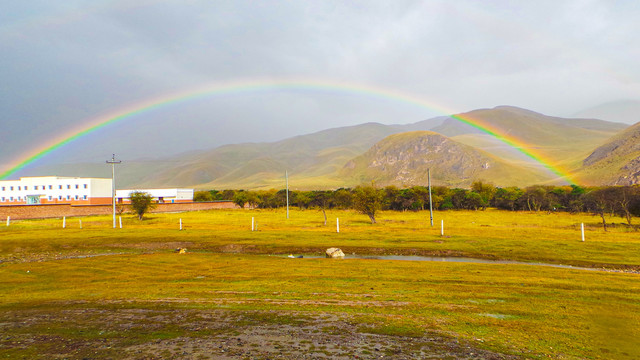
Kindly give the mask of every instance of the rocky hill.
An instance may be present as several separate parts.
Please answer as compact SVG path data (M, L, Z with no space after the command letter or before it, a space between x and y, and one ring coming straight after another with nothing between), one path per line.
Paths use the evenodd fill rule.
M437 185L469 186L474 180L486 180L502 186L539 183L549 179L543 175L535 173L528 169L507 163L485 152L458 142L435 132L417 131L391 135L376 144L362 155L348 162L339 174L348 182L363 183L375 182L380 185L393 185L402 186L423 185L427 184L427 170L431 168L432 182Z
M583 161L583 167L578 175L580 179L590 184L627 185L640 184L640 122L624 130L596 149Z

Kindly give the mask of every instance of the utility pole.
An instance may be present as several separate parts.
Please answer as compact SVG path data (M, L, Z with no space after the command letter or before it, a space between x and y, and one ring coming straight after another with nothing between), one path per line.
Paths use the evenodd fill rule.
M116 164L120 164L122 162L119 160L115 160L115 154L113 154L111 160L107 160L106 163L112 165L112 196L113 218L113 227L115 230L116 226L116 215L115 194L115 166Z
M288 173L289 172L285 171L286 183L286 218L289 219L289 186L288 177Z
M430 223L432 228L434 226L433 219L433 215L432 198L431 187L430 172L430 168L428 168L428 184L429 198L430 218Z

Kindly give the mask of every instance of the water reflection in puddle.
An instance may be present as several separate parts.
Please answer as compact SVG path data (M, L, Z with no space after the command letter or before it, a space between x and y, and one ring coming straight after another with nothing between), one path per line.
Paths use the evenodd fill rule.
M443 257L399 255L355 255L346 255L344 259L358 259L381 260L410 261L451 262L473 263L496 264L512 264L519 265L542 266L571 269L584 270L600 270L594 268L576 267L568 265L554 264L535 262L527 262L507 260L493 260L476 258L462 257ZM324 258L324 256L312 255L304 255L303 258L317 259L318 258Z

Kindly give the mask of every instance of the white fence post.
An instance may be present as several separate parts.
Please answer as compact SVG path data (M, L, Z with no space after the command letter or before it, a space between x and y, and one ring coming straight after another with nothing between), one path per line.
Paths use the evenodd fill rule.
M337 233L339 233L340 232L339 219L340 218L336 218L336 225Z
M252 217L251 226L251 230L252 232L255 231L255 219L256 218Z
M122 229L122 218L120 215L119 220L119 228Z
M581 238L583 243L585 240L585 234L584 227L584 223L581 223Z
M180 223L179 228L180 230L184 230L183 229L182 219L180 217L179 225Z
M444 236L444 220L441 220L441 236Z
M79 228L82 229L82 221L83 220L79 219Z
M66 228L66 216L63 216L63 219L62 228Z
M7 216L6 226L10 226L10 216Z

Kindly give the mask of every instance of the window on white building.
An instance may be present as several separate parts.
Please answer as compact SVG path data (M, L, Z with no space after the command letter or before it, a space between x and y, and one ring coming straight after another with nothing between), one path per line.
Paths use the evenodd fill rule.
M3 185L2 190L3 191L5 191L5 187Z
M38 190L38 186L36 186L38 185L34 186L34 190Z
M5 202L5 197L0 198L2 199L2 202Z
M48 196L48 200L51 201L52 200L52 196Z
M85 200L87 200L87 195L84 195L83 198Z
M71 189L71 186L69 185L67 185L67 189Z
M26 186L25 185L24 190L28 190L28 186Z
M58 196L58 200L62 200L62 196L60 196L62 195Z
M10 201L13 202L14 200L14 198L12 197L10 197Z
M14 189L13 185L12 187L11 185L10 190L13 191Z
M70 200L70 195L67 195L66 198L68 200Z
M18 190L21 190L21 186L18 186Z
M52 189L52 185L50 185L47 187L51 190Z
M87 189L88 186L86 185L88 184L84 184L84 189Z
M59 185L59 189L62 189L62 185Z
M79 185L77 183L75 186L76 189L79 189Z

